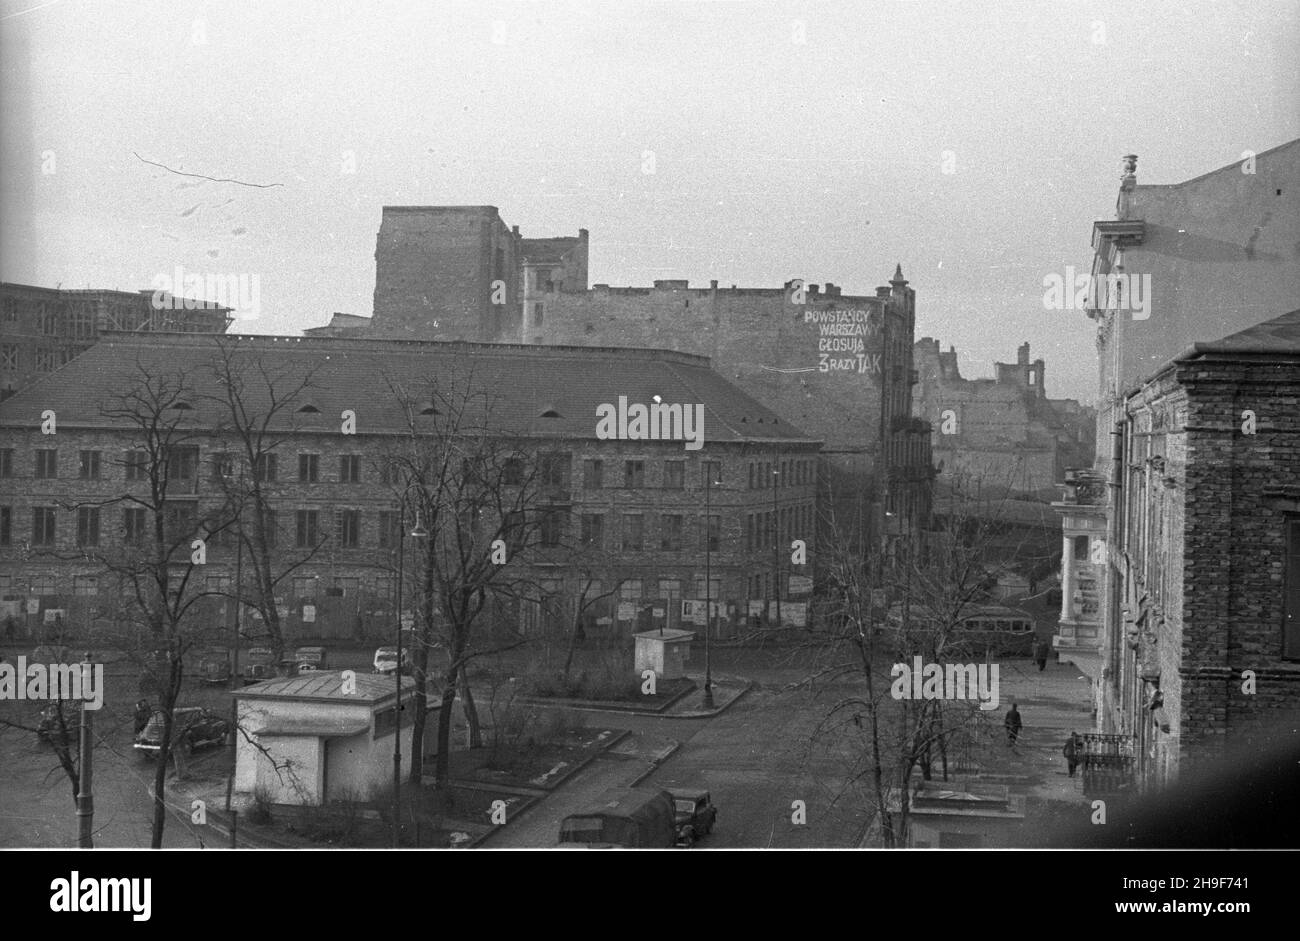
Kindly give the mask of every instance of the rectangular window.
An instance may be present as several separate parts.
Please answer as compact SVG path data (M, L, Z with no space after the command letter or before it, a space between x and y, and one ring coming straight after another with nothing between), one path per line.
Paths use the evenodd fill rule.
M145 541L146 521L146 510L142 508L126 508L123 512L123 523L124 543L129 546L139 546Z
M397 549L401 536L400 515L398 511L386 510L378 512L378 544L381 549Z
M754 514L746 514L746 546L747 550L753 550L755 542Z
M0 478L9 478L13 476L13 448L4 448L0 450Z
M658 584L658 597L670 601L681 598L681 580L677 579L659 579Z
M355 484L361 481L360 467L361 463L360 455L349 454L339 456L339 479L341 483Z
M0 370L11 371L15 371L18 369L19 357L19 346L10 344L0 345Z
M604 522L604 514L583 514L581 520L581 540L583 545L593 547L598 549L603 548L604 540L603 536Z
M79 479L100 479L101 452L96 450L80 450L79 455Z
M720 461L709 460L702 462L701 469L702 473L701 482L702 487L706 487L716 488L722 485L722 466Z
M12 507L8 506L0 506L0 546L10 546L12 543Z
M1284 523L1286 532L1285 547L1286 558L1284 582L1284 614L1282 656L1287 659L1300 659L1300 517L1288 517Z
M319 579L314 576L295 576L293 579L293 597L296 599L314 599L317 594L317 590Z
M718 551L720 547L721 517L715 513L706 517L706 523L704 543L705 548L712 552Z
M319 541L319 512L315 510L298 510L296 514L296 548L314 548Z
M172 448L168 454L168 477L174 481L193 481L197 473L199 451L197 447L185 446Z
M205 591L210 593L229 594L233 585L233 580L231 576L227 575L208 575L205 580Z
M622 548L626 551L641 551L644 547L644 525L645 519L643 514L623 514L623 533Z
M663 480L663 488L668 489L683 489L685 484L685 462L678 460L664 461Z
M59 594L58 581L54 576L32 576L30 584L30 590L32 595L47 596Z
M56 530L56 507L33 507L33 518L32 544L36 546L53 546L55 542Z
M256 456L254 463L255 478L259 482L276 482L278 477L278 455L271 453L263 453Z
M508 486L517 486L522 484L524 475L524 467L522 459L517 457L510 457L504 461L502 469L502 484Z
M543 324L543 303L534 303L534 327L541 327Z
M303 483L314 483L319 481L319 455L314 453L300 453L298 457L298 482Z
M129 450L125 456L125 477L127 481L143 481L148 479L148 455L146 451L140 450Z
M197 534L198 524L196 506L192 503L186 502L166 503L165 510L165 528L167 540L174 544L187 541Z
M562 542L567 513L559 508L547 508L542 513L540 532L540 540L541 546L549 548L558 547Z
M754 489L755 481L755 465L751 462L748 466L748 480L747 489L752 490Z
M696 576L694 583L695 600L702 600L706 598L706 590L709 600L715 603L721 599L722 593L722 580L718 578L711 578L707 584L704 577Z
M268 547L273 548L277 545L279 528L277 511L273 510L267 508L264 513L265 538Z
M598 459L589 459L584 461L584 485L586 489L601 489L603 486L603 461Z
M73 583L74 591L74 595L81 596L92 596L98 594L98 578L94 576L74 576Z
M57 449L36 449L35 454L35 477L39 479L52 479L57 478Z
M626 488L640 488L644 487L644 461L636 460L626 460L624 467L624 482L623 486Z
M388 460L380 461L379 468L380 483L384 485L392 485L400 482L400 470L399 465L392 461Z
M545 488L553 488L567 490L569 484L572 459L570 453L549 453L541 455L541 485Z
M94 547L99 545L100 511L98 507L79 507L77 513L77 546L82 547Z
M51 372L57 367L58 363L57 351L50 349L37 349L35 353L35 366L37 371L44 372Z
M641 600L643 593L643 583L641 579L627 579L622 582L619 591L620 600L625 601L636 602Z
M338 532L337 536L339 546L343 548L355 548L359 545L360 511L353 509L340 510L338 517Z
M678 551L682 549L683 516L674 514L666 514L661 516L661 549L668 551Z
M214 481L219 482L235 477L235 456L229 452L216 452L210 455L210 463Z

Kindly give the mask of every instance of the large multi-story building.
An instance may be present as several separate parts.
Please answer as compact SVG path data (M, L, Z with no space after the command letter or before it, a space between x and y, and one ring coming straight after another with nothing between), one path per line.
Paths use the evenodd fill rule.
M537 507L549 515L527 575L538 596L506 614L525 633L572 623L575 597L613 594L584 613L592 632L622 632L681 621L684 600L720 602L718 634L730 633L759 609L769 625L782 599L782 624L797 624L816 562L815 510L818 443L736 387L701 357L669 351L321 338L157 336L114 335L1 404L0 590L10 631L34 634L51 610L76 629L113 618L117 590L100 557L126 551L150 523L126 497L144 486L134 458L138 433L113 407L146 375L185 384L177 405L189 434L170 462L169 517L174 525L196 527L226 498L219 475L259 474L275 511L275 568L285 573L281 602L292 635L356 637L390 630L399 540L393 535L400 497L385 480L384 457L440 414L429 384L492 406L482 420L496 438L516 444L544 469ZM227 350L244 377L251 414L268 409L263 368L279 385L280 398L310 376L310 382L283 405L270 425L275 457L259 469L243 468L225 426L215 363ZM679 406L702 412L697 439L650 440L599 432L598 408L628 404ZM211 591L228 591L240 560L235 539L220 535L210 540L202 573ZM795 562L790 547L797 538L806 542L806 561ZM355 435L343 432L343 412L354 412Z
M367 327L355 316L336 314L329 326L308 330L309 334L629 348L664 348L706 356L727 379L805 432L825 442L822 484L841 527L854 532L866 512L889 512L909 531L923 525L929 511L931 475L929 427L912 413L915 295L898 266L890 282L867 295L849 295L836 285L790 280L780 287L691 286L684 280L660 280L647 287L588 286L588 231L582 228L576 237L525 238L490 206L385 207L377 241L374 316Z
M0 282L0 399L13 394L16 390L63 365L95 343L103 331L224 333L231 322L231 309L201 300L174 297L169 293L145 290L136 293L102 289L66 290Z
M938 483L968 478L981 482L984 487L1026 492L1040 491L1062 481L1067 468L1086 466L1092 463L1095 431L1092 410L1071 399L1050 399L1046 392L1044 359L1031 360L1028 342L1018 347L1016 363L995 363L994 379L965 379L959 372L955 347L943 352L938 340L927 337L916 342L914 355L919 381L913 400L913 413L931 424L933 457L944 466Z
M1125 157L1115 219L1095 222L1091 271L1079 276L1078 304L1098 324L1099 386L1095 466L1072 474L1058 509L1065 517L1064 596L1056 649L1093 679L1101 731L1137 737L1146 748L1153 702L1159 705L1172 737L1152 752L1143 769L1170 776L1183 756L1241 727L1225 720L1230 710L1250 712L1256 706L1231 700L1228 672L1250 656L1272 670L1282 655L1283 542L1279 511L1251 505L1275 498L1282 478L1296 479L1295 455L1286 446L1260 452L1229 438L1225 414L1210 414L1219 395L1254 395L1264 410L1288 399L1252 383L1232 389L1240 368L1216 361L1227 383L1213 390L1205 357L1193 351L1221 353L1220 343L1261 367L1290 343L1260 325L1300 307L1300 268L1294 260L1300 238L1300 143L1298 139L1177 185L1137 185L1137 156ZM1188 598L1204 599L1207 591L1221 596L1205 608L1188 607ZM1214 606L1220 621L1187 619ZM1151 580L1153 568L1162 572L1159 603ZM1270 470L1243 474L1246 466L1273 462ZM1241 589L1229 589L1221 579L1240 578ZM1259 623L1277 615L1271 635ZM1251 565L1267 579L1246 578ZM1164 663L1153 673L1153 650ZM1221 517L1217 525L1202 517L1205 512ZM1269 558L1257 557L1251 539Z

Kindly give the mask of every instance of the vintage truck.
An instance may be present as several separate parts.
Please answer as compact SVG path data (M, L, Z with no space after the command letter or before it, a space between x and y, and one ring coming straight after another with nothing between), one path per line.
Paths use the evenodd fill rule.
M668 792L654 788L615 788L604 792L596 802L579 812L565 817L561 823L558 845L565 847L609 848L664 848L677 846L678 832L674 800Z

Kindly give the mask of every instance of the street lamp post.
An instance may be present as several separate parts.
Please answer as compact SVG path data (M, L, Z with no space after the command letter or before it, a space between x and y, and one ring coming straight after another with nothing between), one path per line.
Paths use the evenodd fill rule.
M402 640L403 627L402 610L404 566L404 547L406 535L405 520L408 494L404 492L399 513L398 576L397 580L396 619L396 655L395 682L396 700L394 709L395 721L395 731L393 773L393 822L392 843L395 848L400 845L401 762L402 688L403 675ZM427 535L417 510L415 525L409 534L416 539Z
M713 461L706 461L704 465L706 509L705 532L706 564L706 619L705 642L705 661L706 673L704 691L704 703L706 708L713 709L713 700L711 670L711 635L713 627L713 616L711 592L711 557L712 535L711 492L714 485L715 470Z

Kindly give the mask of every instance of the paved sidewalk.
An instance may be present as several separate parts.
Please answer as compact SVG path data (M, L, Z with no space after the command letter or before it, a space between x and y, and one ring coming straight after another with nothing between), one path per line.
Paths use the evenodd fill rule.
M531 807L515 821L510 821L478 845L485 848L542 848L556 846L562 818L585 808L609 788L635 786L676 750L677 743L673 740L651 735L636 734L627 737L616 746L598 757L560 787Z

